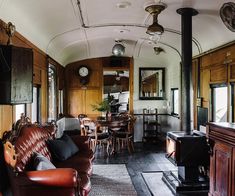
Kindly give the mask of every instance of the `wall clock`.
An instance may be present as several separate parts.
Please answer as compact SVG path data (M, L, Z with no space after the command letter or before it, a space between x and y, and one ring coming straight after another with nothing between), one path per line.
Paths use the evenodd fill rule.
M79 67L78 70L78 74L80 79L80 83L83 85L88 84L90 75L90 70L87 66L83 65Z

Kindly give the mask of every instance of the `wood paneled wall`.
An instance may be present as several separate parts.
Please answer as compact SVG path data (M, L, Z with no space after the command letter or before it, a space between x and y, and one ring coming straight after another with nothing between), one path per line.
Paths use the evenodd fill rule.
M210 109L211 101L211 97L210 84L226 84L229 86L230 82L235 82L235 44L230 44L229 46L225 46L211 52L209 51L205 54L199 57L193 59L193 67L198 67L201 69L195 69L195 73L193 73L193 80L195 81L199 79L200 83L199 90L200 88L199 95L197 95L198 86L194 86L194 127L196 127L197 121L197 116L196 118L197 113L196 100L198 96L202 99L202 107L208 108L208 120L212 120L210 115L211 113ZM230 88L228 88L228 95L230 95ZM228 110L230 109L228 105ZM228 102L229 104L229 99Z
M72 63L67 65L65 70L66 96L67 100L66 101L67 114L76 117L80 114L86 114L90 117L95 117L101 114L97 111L93 111L91 104L93 104L101 102L102 98L103 74L102 59L100 58L95 58ZM80 83L80 79L78 74L78 70L81 65L86 65L90 70L90 79L88 84L87 85L83 85Z
M109 60L106 56L105 58L99 58L89 59L72 63L67 65L65 69L66 93L66 106L67 110L66 114L76 117L80 114L87 114L89 117L94 118L101 115L101 113L93 110L92 105L101 102L102 98L103 88L103 69L108 70L116 70L125 69L130 70L129 80L130 86L130 108L129 106L130 111L133 111L133 60L130 58L125 58L123 62L129 62L122 67L109 67ZM78 73L78 68L82 65L86 65L91 71L90 80L87 85L81 85L80 80Z
M17 31L12 39L13 45L21 47L30 48L34 49L33 50L33 79L34 85L40 85L41 89L41 119L42 123L46 122L47 120L47 96L48 98L47 91L47 75L48 57L45 53L32 43L20 34ZM0 105L0 138L2 134L5 130L10 130L13 122L15 122L14 115L14 106L4 105ZM4 21L0 20L0 44L6 45L8 38L5 32L5 28L6 24ZM63 70L62 65L61 67L59 64L56 66ZM30 108L30 103L29 106Z

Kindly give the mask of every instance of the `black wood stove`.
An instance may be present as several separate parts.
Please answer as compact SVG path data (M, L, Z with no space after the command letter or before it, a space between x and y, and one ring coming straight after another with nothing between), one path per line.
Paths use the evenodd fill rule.
M175 195L208 195L209 186L209 182L207 174L207 169L209 165L209 151L207 143L205 134L198 131L193 131L193 133L189 135L184 132L169 132L167 135L167 150L166 157L174 164L178 166L178 172L163 172L163 180L168 186Z

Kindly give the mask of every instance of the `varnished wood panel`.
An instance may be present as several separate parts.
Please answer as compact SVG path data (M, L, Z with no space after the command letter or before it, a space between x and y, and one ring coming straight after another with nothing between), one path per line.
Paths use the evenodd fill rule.
M227 65L221 65L217 66L211 67L210 74L210 82L213 83L226 83L228 81L227 72L228 74Z
M200 85L201 97L203 97L203 101L209 101L210 95L210 89L209 85L210 79L210 70L208 69L203 69L202 71L201 69L200 80Z
M41 85L41 68L36 66L34 66L33 69L33 83L36 85Z
M68 102L68 106L69 114L75 117L76 117L80 114L85 114L89 116L90 117L96 117L101 115L101 113L97 111L93 111L93 109L92 105L94 105L101 102L102 98L102 93L99 88L97 91L96 89L92 90L82 89L75 89L77 90L72 89L69 91Z
M68 113L73 116L76 117L79 115L77 114L85 114L85 90L75 90L71 89L68 94Z
M2 137L2 134L6 131L11 130L12 124L12 106L4 105L0 105L0 137Z
M106 70L107 67L108 69L112 68L116 70L120 69L124 70L122 69L127 69L127 71L130 67L131 59L128 57L103 57L102 59L103 63L102 61L103 66Z
M208 195L215 196L234 196L233 192L235 186L234 182L235 176L234 170L235 166L234 156L235 144L235 131L233 123L215 123L211 122L213 123L208 123L207 128L207 135L209 139L209 143L212 149L213 149L210 160L210 194Z
M40 108L41 106L41 119L42 123L47 122L47 99L48 95L47 90L47 75L48 57L45 53L32 43L24 37L18 32L17 31L12 39L14 47L15 46L23 47L28 48L32 48L33 50L33 57L34 73L35 75L33 80L35 85L40 85L41 89ZM14 113L11 108L13 107L5 106L0 106L6 110L7 114L8 117L6 119L6 113L4 113L4 123L2 120L2 114L0 114L0 131L2 131L1 128L7 127L11 127L12 125L12 114ZM4 26L5 28L6 24L4 21L0 20L0 43L2 44L6 44L8 38L5 32ZM64 80L62 70L65 69L60 67L62 66L57 63L57 68L58 66L60 70L59 77L63 79L59 80L59 87L63 86L63 82L60 82ZM29 113L26 115L31 116L31 114ZM30 112L30 110L26 111Z
M198 86L198 70L199 66L198 59L194 59L196 60L193 60L192 65L192 76L193 92L193 106L194 110L193 108L194 125L194 129L197 130L197 100L198 94L197 96Z
M235 81L235 63L231 63L230 65L229 63L230 72L229 70L230 75L229 73L230 79L229 77L230 81L232 81L230 80Z
M213 171L213 179L211 182L211 189L214 195L221 195L222 192L224 194L222 195L227 195L227 196L231 194L230 192L230 188L229 183L231 179L230 175L231 173L231 166L232 148L228 146L221 143L216 143L214 149L214 159L211 166Z
M48 94L47 88L48 84L47 79L47 70L41 70L41 80L42 78L41 87L41 120L43 123L47 122L48 114L47 104Z
M101 88L102 84L102 80L101 77L103 76L102 67L102 59L100 58L97 58L93 59L89 59L72 63L66 66L65 73L66 71L65 77L66 83L67 88L81 88L84 86L80 83L80 79L78 73L78 68L82 65L86 65L90 70L91 71L89 83L86 86L88 89Z
M235 148L233 148L232 164L232 172L233 176L235 176ZM232 186L233 184L232 189L232 195L235 195L235 177L233 177L232 178Z
M100 103L102 100L102 91L98 90L85 90L86 95L85 96L85 103L86 105L85 112L88 116L92 117L96 117L101 115L101 113L97 111L94 111L92 105L97 104L95 103Z
M202 56L201 59L201 67L204 68L209 67L211 64L211 59L212 57L211 56L213 55L209 54L208 55Z
M220 64L224 64L224 63L226 59L228 48L224 48L222 49L221 49L212 53L211 56L212 54L211 59L211 65L215 65L218 64L216 65Z

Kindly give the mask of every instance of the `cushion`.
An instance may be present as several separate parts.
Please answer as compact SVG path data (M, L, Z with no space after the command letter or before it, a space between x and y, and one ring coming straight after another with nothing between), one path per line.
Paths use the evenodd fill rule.
M60 138L52 140L48 140L47 142L49 149L52 154L53 158L54 158L60 161L63 161L67 159L79 151L78 147L76 145L68 135L64 134L62 134L64 135Z
M46 157L39 153L35 153L33 163L33 169L36 170L43 170L52 169L56 169L56 168Z

